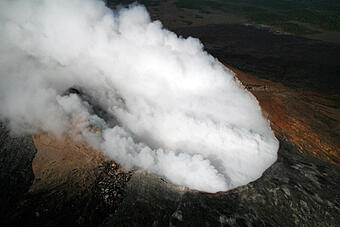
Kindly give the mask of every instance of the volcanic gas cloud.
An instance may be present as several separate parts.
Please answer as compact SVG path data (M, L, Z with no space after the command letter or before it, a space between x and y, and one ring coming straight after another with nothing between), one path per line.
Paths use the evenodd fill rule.
M270 128L269 122L262 116L260 108L255 98L244 89L235 79L232 73L226 69L213 57L204 51L199 40L192 38L184 39L163 28L160 21L151 21L145 7L136 4L116 11L106 8L104 2L93 0L16 0L1 0L0 8L0 119L8 123L14 133L33 133L44 131L58 135L78 130L77 139L84 140L92 146L102 150L106 155L122 164L126 168L139 168L163 176L173 183L204 191L213 192L227 190L257 179L277 159L278 142ZM96 114L91 105L77 94L64 92L73 87L78 87L119 123L113 126ZM91 130L90 124L102 129Z

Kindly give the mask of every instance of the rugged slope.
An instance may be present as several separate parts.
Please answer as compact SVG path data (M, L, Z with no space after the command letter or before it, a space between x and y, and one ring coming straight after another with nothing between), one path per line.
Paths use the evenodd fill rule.
M193 191L171 184L160 178L140 171L127 173L115 163L106 159L102 154L83 143L66 136L58 138L47 134L33 135L33 140L28 137L23 138L16 144L2 125L3 144L10 144L10 150L3 145L1 152L11 156L11 160L4 159L3 163L26 163L23 178L28 180L24 189L12 191L10 198L17 198L7 210L7 216L1 220L6 225L25 225L29 224L58 226L66 223L75 225L162 226L180 226L184 225L199 226L251 226L255 225L266 226L336 226L340 224L337 218L340 210L340 194L339 189L340 177L338 146L332 139L337 129L327 127L327 117L336 122L338 115L332 99L313 92L294 90L280 84L257 78L234 69L239 79L257 98L266 116L271 120L272 126L280 141L278 161L265 172L261 178L249 184L227 192L212 194ZM29 164L35 154L32 165L35 178L33 183L28 190L33 178ZM18 176L9 173L1 175L3 179L10 176L20 180ZM10 191L16 186L9 184L4 188ZM21 154L25 154L21 160L17 160L15 154ZM30 145L17 149L18 143ZM313 110L316 114L305 114ZM320 103L319 98L328 101Z
M105 224L116 226L159 226L339 226L338 214L340 206L338 185L340 181L339 174L339 168L313 158L301 155L295 148L283 140L280 140L281 144L278 161L264 173L263 177L245 186L226 192L211 194L189 191L182 191L153 176L140 173L133 175L127 186L125 198L113 217L107 218Z
M246 88L257 98L266 117L270 120L272 129L284 138L289 142L294 144L300 151L309 153L321 159L336 165L340 166L340 136L339 132L340 112L339 103L340 97L338 94L330 95L298 89L292 89L279 83L257 78L234 68L232 70L236 73L237 77Z

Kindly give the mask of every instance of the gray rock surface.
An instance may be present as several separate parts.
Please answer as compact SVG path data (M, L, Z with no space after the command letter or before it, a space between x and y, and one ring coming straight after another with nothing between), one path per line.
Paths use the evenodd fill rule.
M126 190L126 197L113 216L106 219L105 225L110 226L340 226L339 216L340 212L340 168L314 158L300 154L293 146L281 140L281 144L278 161L264 173L262 177L254 182L227 192L212 194L185 190L174 186L157 177L137 172L128 182Z

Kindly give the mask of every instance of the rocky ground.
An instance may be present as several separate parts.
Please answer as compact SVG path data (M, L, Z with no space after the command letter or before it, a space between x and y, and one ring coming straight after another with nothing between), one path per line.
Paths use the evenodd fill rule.
M17 137L10 135L4 123L0 124L0 196L1 226L29 226L34 225L59 226L63 225L106 226L340 226L340 211L339 106L339 97L333 88L339 85L331 84L328 94L323 87L329 77L313 78L328 71L320 66L322 70L311 74L308 84L313 84L312 90L303 88L303 79L293 86L292 81L298 74L288 77L276 75L271 67L281 58L284 66L290 64L289 55L275 52L278 59L263 57L265 54L255 47L245 47L240 39L238 43L227 43L226 36L215 31L214 38L203 40L218 56L221 61L233 70L244 86L256 96L265 114L271 121L271 125L280 142L277 162L266 171L261 178L249 184L230 191L212 194L189 190L172 184L157 176L140 171L127 172L116 163L107 159L102 153L68 136L59 138L43 133L39 135ZM314 45L314 49L307 45L307 49L316 56L316 51L323 50L322 55L330 58L334 50L330 50L327 44ZM336 64L333 60L328 63L332 79L336 74ZM236 54L237 44L241 54L248 48L248 56L244 56L244 64L240 66L241 56ZM285 35L268 39L277 44L276 38L289 47ZM308 63L300 65L300 72L308 72ZM257 67L254 60L255 55L264 62ZM308 78L308 74L301 73L302 78ZM290 71L299 66L291 66ZM181 30L183 34L189 30ZM239 71L238 67L247 72ZM301 45L299 51L304 51ZM340 54L336 49L335 54ZM252 75L253 70L256 76ZM260 77L261 72L265 73Z
M147 226L339 226L340 199L339 194L339 168L313 158L301 155L293 146L283 140L280 140L279 160L265 172L262 178L249 184L230 191L213 194L182 190L154 176L142 173L134 174L127 185L125 198L113 216L106 219L105 224L113 226L141 226L147 224Z
M252 76L239 70L232 68L237 77L241 82L258 100L265 116L270 120L272 129L286 140L295 145L300 152L308 153L320 159L339 166L340 164L340 139L339 128L340 116L339 101L340 96L337 94L326 94L300 89L293 89L279 83Z
M184 37L191 36L200 39L208 52L225 64L236 68L260 78L278 82L291 88L311 90L319 93L334 94L339 94L340 86L340 64L338 60L340 57L340 45L296 36L279 34L260 27L235 24L211 24L202 26L174 28L175 33Z

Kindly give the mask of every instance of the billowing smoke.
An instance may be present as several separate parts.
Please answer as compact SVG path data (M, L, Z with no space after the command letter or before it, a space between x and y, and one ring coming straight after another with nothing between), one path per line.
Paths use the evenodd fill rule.
M195 189L211 192L227 190L257 179L277 158L278 143L271 130L268 121L264 119L257 101L235 79L232 73L226 69L214 58L204 51L199 40L192 38L184 39L163 28L159 21L152 22L145 8L139 5L115 11L106 8L104 2L93 0L1 0L0 8L0 119L7 122L15 133L30 133L45 131L58 135L65 133L73 133L77 139L84 140L94 147L100 149L109 157L119 162L126 168L140 168L167 178L171 182ZM95 111L95 104L115 120L109 121ZM75 88L84 95L80 95L75 92L66 92L71 88Z

